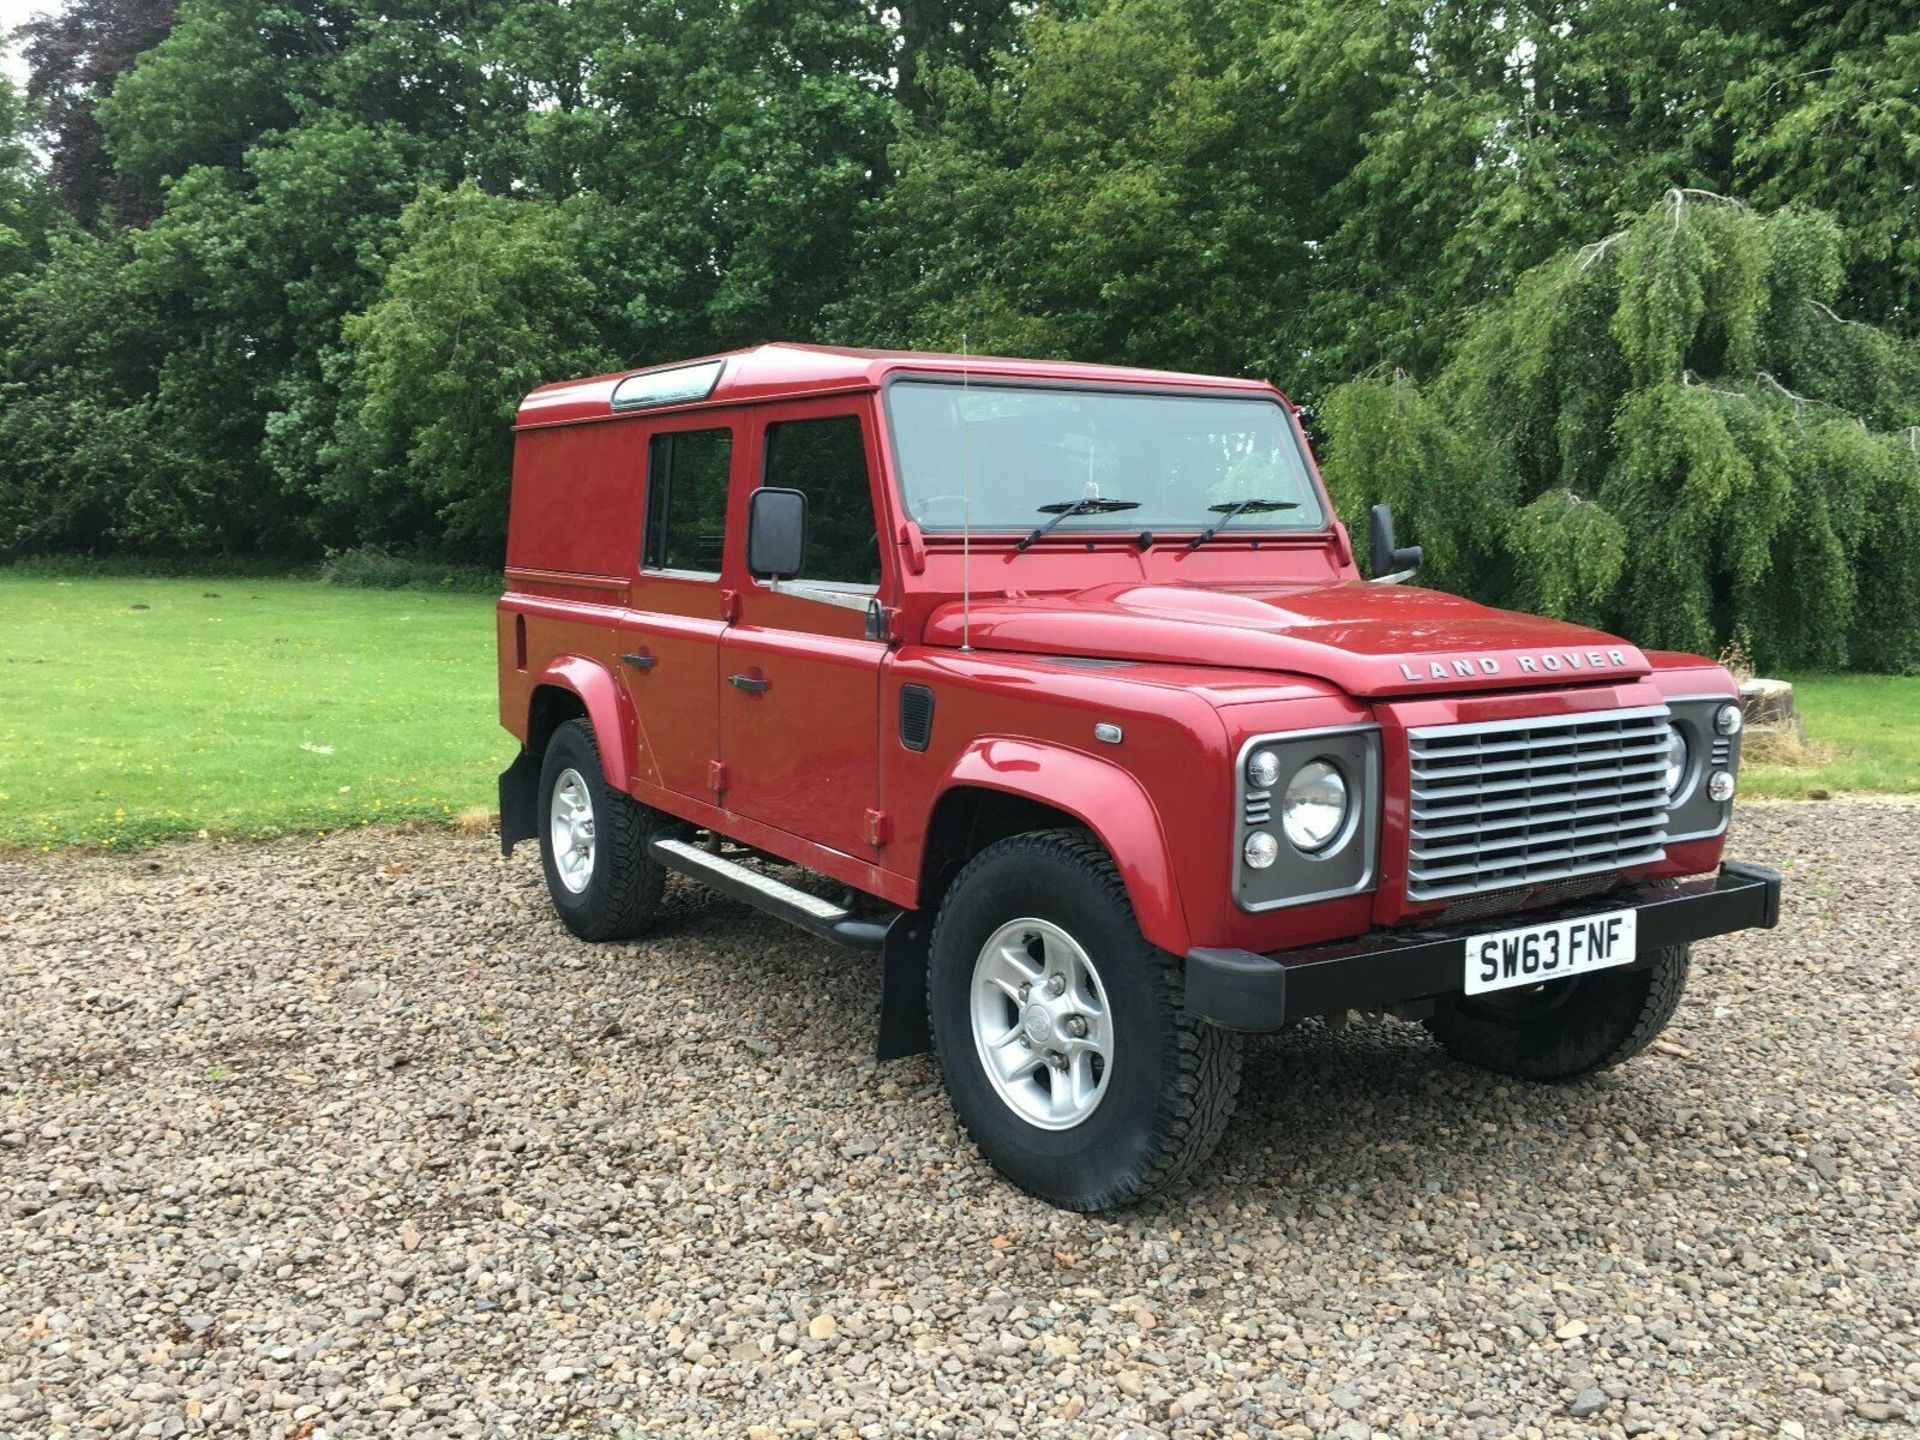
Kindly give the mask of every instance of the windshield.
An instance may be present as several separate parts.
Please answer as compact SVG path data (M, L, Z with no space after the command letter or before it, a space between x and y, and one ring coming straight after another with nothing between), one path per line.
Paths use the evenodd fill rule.
M1222 520L1222 511L1242 501L1272 502L1229 517L1225 531L1319 530L1326 526L1324 511L1295 434L1275 400L1090 391L1036 386L896 381L885 392L906 512L926 530L1030 530L1053 514L1059 531L1199 531ZM1121 502L1064 515L1059 512L1084 501Z

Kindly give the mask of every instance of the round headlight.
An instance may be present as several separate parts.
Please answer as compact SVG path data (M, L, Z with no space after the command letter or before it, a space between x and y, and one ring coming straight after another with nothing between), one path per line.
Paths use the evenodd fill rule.
M1272 835L1264 831L1253 831L1246 839L1243 852L1246 863L1252 869L1263 870L1272 866L1278 857L1278 843Z
M1723 803L1731 799L1735 790L1735 778L1731 772L1724 770L1718 770L1709 778L1708 789L1709 796L1714 802Z
M1731 736L1739 733L1743 727L1743 714L1741 706L1737 703L1731 703L1721 707L1715 714L1715 727L1718 733L1724 736Z
M1664 780L1670 795L1677 793L1686 775L1688 766L1688 748L1685 736L1678 726L1670 726L1667 744Z
M1344 829L1349 814L1350 800L1346 784L1338 769L1325 760L1313 760L1300 767L1288 783L1281 804L1282 828L1288 840L1300 850L1311 853L1325 849Z
M1247 779L1254 788L1271 790L1280 779L1280 762L1278 756L1270 750L1257 750L1249 758L1247 764Z

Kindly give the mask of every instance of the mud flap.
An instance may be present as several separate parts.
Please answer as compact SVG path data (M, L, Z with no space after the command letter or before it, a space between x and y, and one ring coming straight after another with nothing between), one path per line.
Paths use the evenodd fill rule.
M509 767L498 778L501 850L503 855L510 855L516 842L538 838L537 818L540 760L524 747Z
M889 924L882 947L882 987L876 1060L884 1062L931 1051L932 1043L928 1022L926 986L932 924L932 916L924 911L902 911Z

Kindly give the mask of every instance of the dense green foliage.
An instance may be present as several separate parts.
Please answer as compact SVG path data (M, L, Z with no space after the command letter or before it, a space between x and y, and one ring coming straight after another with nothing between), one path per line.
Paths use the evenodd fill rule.
M50 200L40 184L26 140L27 112L23 99L5 75L0 75L0 284L30 268L42 258L51 212Z
M1395 502L1428 548L1436 580L1519 606L1606 624L1656 646L1709 651L1738 625L1761 666L1920 670L1920 346L1842 319L1832 307L1844 280L1845 237L1821 213L1787 210L1763 218L1732 202L1677 192L1624 230L1521 276L1511 297L1482 306L1450 361L1423 391L1403 374L1368 375L1333 391L1325 408L1327 481L1351 522L1376 498Z
M578 0L562 6L468 0L72 0L26 33L30 108L0 86L0 554L134 550L303 557L369 544L492 563L500 550L509 416L518 394L543 379L783 337L1037 353L1272 376L1310 405L1347 499L1391 494L1450 584L1625 626L1651 643L1715 644L1745 622L1760 653L1890 667L1919 664L1906 517L1881 513L1911 480L1899 428L1912 423L1909 341L1920 329L1920 21L1905 0L1569 0L1436 6L1428 0L1068 0L1036 6L1011 0ZM1754 211L1687 204L1667 231L1643 220L1674 188L1743 196ZM20 144L31 122L47 163Z

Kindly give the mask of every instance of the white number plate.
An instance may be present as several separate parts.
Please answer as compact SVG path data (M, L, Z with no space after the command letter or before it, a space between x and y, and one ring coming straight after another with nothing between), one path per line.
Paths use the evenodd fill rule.
M1636 911L1623 910L1469 937L1465 949L1465 994L1475 995L1508 988L1529 986L1582 973L1631 963L1636 956Z

